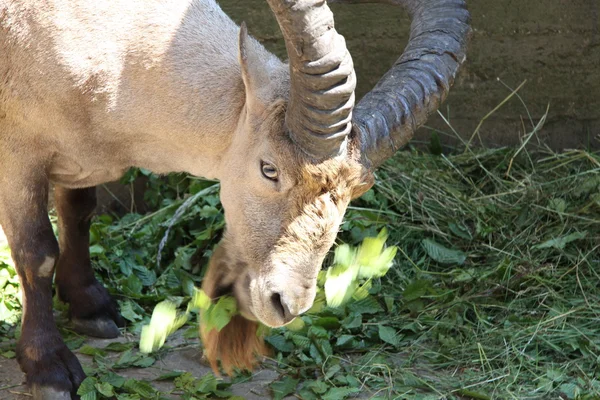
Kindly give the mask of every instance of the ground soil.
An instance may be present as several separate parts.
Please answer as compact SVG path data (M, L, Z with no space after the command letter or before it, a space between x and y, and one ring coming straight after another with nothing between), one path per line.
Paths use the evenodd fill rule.
M198 340L189 340L183 339L181 334L177 333L167 341L166 345L175 347L153 365L147 368L131 368L114 371L125 377L151 381L152 386L164 393L171 391L174 387L171 381L152 381L154 379L170 371L186 371L199 378L211 371L210 367L202 360L201 348ZM6 359L0 356L0 400L27 400L31 399L28 389L24 383L24 375L20 370L18 364L15 359ZM269 384L281 376L267 364L253 373L251 380L241 383L234 384L231 389L234 394L249 400L255 400L271 398ZM102 348L113 342L119 342L138 341L134 335L126 335L116 339L100 339L88 338L85 344L98 348ZM83 366L92 364L91 357L74 352ZM118 359L122 353L112 353L111 358ZM175 399L180 398L176 393L169 397Z

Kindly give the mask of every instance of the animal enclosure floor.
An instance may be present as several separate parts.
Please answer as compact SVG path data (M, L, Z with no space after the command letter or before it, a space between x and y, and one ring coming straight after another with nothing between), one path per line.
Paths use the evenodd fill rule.
M213 371L201 360L201 349L197 340L184 339L181 334L177 333L168 339L166 345L174 347L156 361L152 366L145 368L131 368L115 370L118 374L126 378L149 381L156 389L163 393L170 393L174 388L173 381L153 381L158 377L172 371L186 371L198 378ZM32 398L24 382L24 375L20 370L16 359L7 359L0 356L0 400L28 400ZM230 389L233 394L249 400L267 399L272 398L269 384L278 379L280 374L268 367L255 371L250 381L234 384ZM124 343L138 340L136 336L128 334L115 339L100 339L88 338L84 344L101 349L112 343L117 342ZM92 357L74 351L76 355L84 367L92 363ZM108 356L116 361L122 354L115 352ZM168 398L177 399L181 397L176 392L167 396ZM291 399L296 397L285 397Z

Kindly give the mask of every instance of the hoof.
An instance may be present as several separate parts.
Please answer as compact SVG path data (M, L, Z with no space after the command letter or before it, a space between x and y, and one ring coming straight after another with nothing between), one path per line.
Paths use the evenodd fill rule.
M98 338L115 338L119 336L119 327L123 327L125 324L123 319L119 312L116 302L112 299L105 288L98 281L94 281L93 283L85 287L58 287L58 293L62 300L69 303L69 309L70 325L72 329L79 333Z
M92 319L87 319L71 318L72 329L79 333L98 338L115 338L119 336L120 332L116 322L106 317L99 317Z
M57 332L46 332L39 330L34 334L26 329L17 344L17 359L22 370L26 375L26 380L34 400L74 400L80 398L76 395L79 386L86 376L78 360L62 341Z
M35 385L31 389L31 393L34 400L72 400L71 394L66 391L61 391L51 387L46 387Z

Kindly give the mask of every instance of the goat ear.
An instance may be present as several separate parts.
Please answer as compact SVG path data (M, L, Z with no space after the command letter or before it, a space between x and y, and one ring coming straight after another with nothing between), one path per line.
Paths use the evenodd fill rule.
M268 100L266 97L268 88L271 82L267 70L264 64L268 61L260 58L260 52L256 47L261 46L253 39L249 37L245 22L242 22L239 34L239 49L238 56L241 68L243 82L244 82L246 97L246 103L249 111L254 112L264 109L265 105Z

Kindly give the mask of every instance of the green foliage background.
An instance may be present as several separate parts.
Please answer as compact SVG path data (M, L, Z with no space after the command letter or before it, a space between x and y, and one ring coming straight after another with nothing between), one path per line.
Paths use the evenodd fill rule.
M271 388L276 399L292 394L303 399L384 398L413 399L531 399L535 398L596 399L600 393L600 155L584 151L554 153L507 148L474 150L445 154L425 154L414 149L400 153L379 170L375 187L349 207L338 241L355 245L386 227L389 234L388 244L399 246L394 263L387 276L373 280L368 297L352 300L339 309L327 308L322 297L294 328L269 331L267 339L275 354L269 365L281 374ZM183 311L200 279L224 225L217 183L175 174L162 179L140 170L132 170L126 181L142 173L149 177L146 199L155 211L145 215L132 213L119 217L105 215L94 218L90 248L98 277L110 288L129 324L127 330L138 334L156 303L165 299L174 300ZM120 377L119 368L150 366L169 346L152 355L140 354L133 344L118 344L100 350L83 345L83 339L64 331L69 347L94 357L94 366L80 392L84 399L107 398L129 399L162 397L149 383ZM20 310L18 282L6 248L0 252L0 355L13 358ZM174 393L185 398L229 397L229 383L209 375L199 378L177 370L162 378L174 381ZM185 327L185 337L197 337L196 318ZM116 362L107 362L106 354L115 351L123 353ZM187 200L187 210L175 218L177 209ZM158 247L168 230L158 263ZM240 374L235 380L250 378Z

